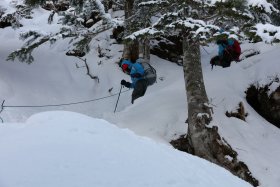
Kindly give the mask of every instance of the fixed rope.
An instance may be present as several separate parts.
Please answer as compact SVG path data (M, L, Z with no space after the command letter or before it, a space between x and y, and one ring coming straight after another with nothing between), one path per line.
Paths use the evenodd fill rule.
M100 100L107 99L107 98L115 96L125 92L129 91L129 89L121 92L120 92L107 96L94 99L87 100L75 102L66 103L54 104L38 105L4 105L5 101L4 99L1 105L0 114L4 109L5 108L38 108L49 107L53 107L66 106L71 105L82 104L86 103L93 102ZM3 120L0 116L0 120L2 121L3 124Z

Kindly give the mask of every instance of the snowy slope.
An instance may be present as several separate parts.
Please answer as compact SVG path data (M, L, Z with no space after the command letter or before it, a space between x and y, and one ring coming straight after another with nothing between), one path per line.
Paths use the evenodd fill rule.
M71 187L75 187L79 186L88 187L96 186L101 187L130 187L157 186L166 187L170 186L183 187L187 185L194 187L203 187L207 186L212 187L248 187L252 185L232 175L226 170L200 158L185 154L175 150L172 147L157 143L150 139L137 136L129 130L121 130L114 125L100 119L94 119L77 113L61 112L56 111L37 114L28 119L26 123L22 124L11 123L0 127L0 187L12 187L16 186L27 187L59 187L64 186Z
M121 128L127 128L133 131L138 135L145 136L162 143L167 144L172 139L186 132L187 128L185 122L187 115L187 106L182 66L181 67L152 55L151 62L156 69L159 78L156 84L148 88L146 95L136 100L132 106L130 100L132 90L122 93L118 105L117 112L113 113L117 99L117 93L119 92L121 79L129 80L128 76L122 73L116 63L121 55L122 46L116 44L109 38L110 32L102 33L91 42L91 52L85 56L90 66L91 73L99 77L100 83L87 77L85 68L76 68L83 65L82 61L74 57L65 56L68 40L58 42L51 46L47 44L34 51L35 62L29 65L18 62L6 62L5 60L9 53L21 46L22 41L18 41L19 32L32 28L50 32L59 29L58 24L47 25L47 15L45 10L37 8L34 12L36 18L31 22L24 22L24 26L18 30L8 28L0 30L1 47L0 52L0 96L1 102L5 99L5 107L0 116L6 122L24 122L33 114L44 111L58 110L78 112L93 117L102 118ZM279 145L280 137L280 131L262 118L246 103L244 91L253 83L259 81L266 82L268 76L280 75L279 55L280 45L256 44L243 44L241 49L252 48L259 49L261 54L247 59L237 64L233 62L230 68L215 67L212 71L209 62L210 58L218 52L215 44L201 50L204 78L208 95L214 110L214 119L211 125L217 125L221 133L224 137L239 154L239 159L246 162L253 174L260 182L261 187L278 187L280 183L280 164L277 158L280 153ZM227 118L223 113L235 110L241 100L245 104L245 109L249 114L245 122L234 118ZM99 100L81 104L51 107L24 108L10 106L21 106L58 104L92 100L101 97L113 96ZM97 48L99 44L112 59L98 58ZM2 5L9 0L1 1ZM5 127L12 124L4 123ZM112 88L111 94L107 91Z
M279 159L280 150L278 145L280 138L280 130L268 122L256 113L246 101L245 96L245 92L250 85L258 82L263 83L268 83L268 78L277 75L279 76L280 69L279 58L279 45L271 46L260 43L258 44L243 45L243 49L250 48L258 49L261 51L261 55L251 57L237 64L233 62L231 67L227 69L215 68L212 72L209 67L204 69L207 91L212 102L214 111L214 120L211 125L217 125L223 136L238 153L240 159L244 161L249 167L253 173L254 176L260 180L261 186L274 187L279 186L280 182L279 170L280 164ZM235 111L240 101L242 101L246 111L249 114L245 122L236 118L228 118L224 115L226 111Z

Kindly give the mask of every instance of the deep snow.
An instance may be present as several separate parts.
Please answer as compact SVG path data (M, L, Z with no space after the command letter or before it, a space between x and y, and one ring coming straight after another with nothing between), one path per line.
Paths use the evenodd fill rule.
M79 186L88 187L96 186L101 187L130 187L157 186L166 187L170 186L183 187L187 185L195 187L222 187L226 186L231 187L250 187L248 183L234 176L226 170L203 159L174 150L172 147L157 143L151 139L140 137L128 130L121 129L101 119L94 119L80 114L67 112L60 112L56 111L37 114L28 119L25 124L18 124L12 123L0 127L0 147L1 151L0 160L0 187L12 187L16 186L27 187L59 187L64 186L71 187L75 187Z
M18 40L19 32L31 29L39 29L45 32L56 31L60 26L56 24L47 25L48 12L40 8L34 11L36 19L31 22L23 21L25 26L17 30L9 28L0 30L1 45L0 54L0 97L1 101L5 100L5 106L40 105L67 103L83 101L109 96L119 92L121 79L129 80L128 76L122 73L116 63L121 56L122 46L116 44L110 38L110 32L106 32L97 36L91 44L91 51L86 57L90 66L91 73L99 77L100 84L88 77L84 68L77 68L76 64L81 67L84 63L76 58L66 56L68 40L64 40L53 45L46 44L35 50L34 55L35 61L30 65L18 62L6 62L5 60L9 53L21 46L23 42ZM280 47L278 44L272 45L261 43L255 44L242 44L242 50L253 48L261 51L260 55L251 57L239 63L233 62L230 68L215 67L212 71L208 60L217 53L217 48L214 44L201 50L204 79L208 95L214 110L214 119L211 125L217 125L221 134L238 153L240 160L246 162L254 177L258 178L261 187L278 187L280 183L279 143L280 137L280 131L261 117L247 104L244 93L250 84L258 82L266 83L269 77L279 75L280 65L278 60ZM5 107L0 116L5 122L1 128L0 134L5 134L4 139L0 142L3 150L7 150L6 137L12 141L18 135L26 146L30 143L31 138L24 142L26 134L15 133L14 130L2 130L6 127L28 129L34 134L40 131L39 129L55 131L57 127L43 121L45 116L42 121L48 127L40 126L37 132L29 126L30 116L43 111L72 111L80 113L96 118L102 118L106 120L120 128L131 130L138 135L148 137L159 143L167 144L172 139L186 132L187 104L182 67L152 55L151 64L156 68L158 75L157 83L149 87L145 96L136 100L134 105L130 105L130 97L132 90L122 93L118 105L117 112L113 113L117 99L117 95L97 101L81 104L57 107L29 108ZM249 115L245 122L235 118L228 118L224 115L226 111L234 111L241 100ZM98 44L112 59L98 58L97 48ZM49 115L56 119L62 113ZM54 163L59 163L62 158L53 159ZM17 178L14 176L5 176L5 181L12 182L6 177ZM20 159L20 155L16 154L13 158ZM64 124L60 130L69 128ZM18 164L10 164L11 169ZM14 147L14 151L19 151L18 147ZM69 148L67 151L77 153ZM83 160L75 158L75 162ZM55 134L54 140L60 134ZM19 124L19 122L26 122L26 124ZM58 149L58 147L50 147L52 149ZM18 153L27 155L23 151ZM112 88L111 94L107 91ZM69 170L69 175L74 171ZM1 1L2 4L8 1ZM85 120L81 116L81 121ZM90 121L95 119L85 119ZM79 126L75 127L79 130Z

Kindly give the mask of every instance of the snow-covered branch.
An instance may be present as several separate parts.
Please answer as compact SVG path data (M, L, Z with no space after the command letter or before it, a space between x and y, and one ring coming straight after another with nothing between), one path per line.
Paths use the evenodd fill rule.
M251 31L253 33L255 33L255 37L259 37L261 40L269 43L276 42L280 42L280 28L279 26L275 26L271 24L262 24L260 23L255 26L254 27Z
M136 40L138 38L147 37L151 37L149 38L155 37L159 35L164 34L164 32L151 27L143 29L142 29L138 31L133 33L125 38L125 39L130 40Z
M271 14L273 11L278 12L280 11L278 10L270 3L265 0L247 0L248 2L248 6L255 7L260 9L266 12L267 13Z

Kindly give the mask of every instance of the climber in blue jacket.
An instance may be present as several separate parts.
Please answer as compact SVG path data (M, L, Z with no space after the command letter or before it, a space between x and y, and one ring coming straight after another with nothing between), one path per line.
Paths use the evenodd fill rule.
M132 95L132 99L131 101L133 105L134 101L134 100L140 97L144 96L145 93L147 88L147 83L143 76L144 76L144 69L141 63L140 63L136 60L132 60L124 59L121 64L122 70L126 73L130 75L132 83L131 81L131 83L124 80L124 78L121 82L121 86L122 85L128 88L132 88L134 89Z

